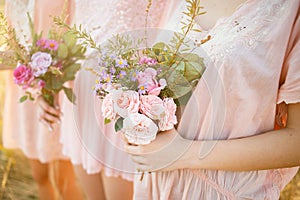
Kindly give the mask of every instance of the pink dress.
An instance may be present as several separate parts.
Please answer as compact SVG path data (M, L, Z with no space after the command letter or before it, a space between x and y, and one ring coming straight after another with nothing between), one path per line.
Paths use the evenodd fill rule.
M243 4L232 16L220 19L214 28L205 33L213 36L211 40L202 46L211 62L207 61L207 68L184 112L178 130L183 137L191 139L202 140L239 138L259 134L266 131L273 130L277 105L283 102L287 104L300 102L300 33L299 0L250 0ZM142 182L138 180L135 181L135 199L201 199L205 200L230 199L244 199L273 200L279 198L280 190L290 181L297 171L298 167L293 168L242 172L235 172L216 170L195 170L183 169L166 172L146 173Z
M98 173L102 168L107 176L120 176L127 180L133 180L134 165L129 156L122 150L123 146L123 140L115 133L113 124L103 125L104 120L101 115L101 102L97 99L93 93L92 88L95 84L96 77L86 70L81 70L76 79L74 85L77 102L74 106L65 101L63 106L69 110L65 115L70 115L65 119L72 119L67 121L62 121L62 134L61 141L63 145L63 153L71 158L72 164L81 164L88 173ZM99 44L107 41L114 34L130 31L143 28L145 24L145 11L148 1L146 0L102 0L84 1L76 0L75 19L74 23L81 24L85 28L92 32L92 35ZM158 26L162 12L166 4L166 1L160 0L154 0L150 10L149 23L148 25L153 27ZM83 68L90 67L97 67L97 55L90 50L86 53L89 57L83 64Z
M55 126L54 132L49 132L47 128L38 120L38 106L35 102L27 101L23 103L19 103L19 98L24 95L24 91L13 82L13 77L12 72L8 72L6 78L5 98L3 120L3 145L7 148L16 148L21 149L28 158L33 159L37 159L43 163L46 163L54 160L63 159L67 159L62 153L62 146L59 141L60 136L59 131L59 126ZM26 12L29 12L33 19L34 4L34 0L16 0L12 1L6 1L7 14L12 25L16 28L16 32L23 42L23 34L30 36L29 27Z

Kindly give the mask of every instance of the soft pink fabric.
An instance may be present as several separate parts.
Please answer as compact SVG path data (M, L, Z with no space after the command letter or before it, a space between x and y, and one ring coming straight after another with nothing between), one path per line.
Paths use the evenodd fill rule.
M123 146L123 141L121 135L117 135L114 130L113 124L104 126L101 114L101 103L95 100L92 88L94 86L96 77L87 71L83 70L79 72L75 82L75 91L77 98L76 106L73 107L69 102L63 102L63 107L73 112L67 113L66 121L62 122L62 134L61 141L63 145L63 152L70 157L74 164L82 164L88 173L98 173L102 168L107 176L120 176L128 180L133 180L133 173L135 170L133 163L128 155L122 150ZM119 0L115 1L107 0L98 0L84 1L78 0L76 3L75 18L74 23L83 25L83 27L92 30L92 35L98 43L103 43L114 34L132 31L136 29L142 29L145 24L145 11L148 1L146 0ZM154 27L159 24L162 12L167 2L163 0L154 0L150 12L148 25ZM83 68L90 67L97 67L97 55L89 50L86 54L90 56L83 64Z
M245 137L262 133L269 130L273 130L276 112L276 105L281 102L290 103L300 103L300 44L299 39L300 33L299 0L250 0L245 3L230 17L221 19L214 28L207 32L213 39L201 46L212 62L209 62L206 57L207 68L184 112L177 131L184 137L193 140L227 139ZM138 180L135 181L135 199L207 199L211 200L222 199L244 199L273 200L279 198L280 191L294 176L298 168L296 168L241 172L234 172L215 170L190 170L186 169L167 172L146 173L142 182Z
M13 72L7 72L5 93L3 121L3 145L7 148L16 148L21 149L28 158L32 159L36 159L44 163L60 159L67 159L62 153L62 146L59 141L60 137L59 130L59 126L55 124L55 128L54 132L49 132L47 128L38 120L38 105L34 102L28 101L23 103L19 103L19 98L24 95L24 91L13 82ZM35 0L24 0L16 1L8 0L6 3L6 13L10 22L15 29L16 27L16 33L21 42L24 42L30 39L30 33L27 15L26 16L27 11L34 19L34 14ZM50 27L40 23L40 27L35 20L36 25L43 29ZM51 19L47 20L48 16L44 15L45 19L40 20L51 24ZM48 13L53 13L51 9ZM23 38L25 34L26 38Z

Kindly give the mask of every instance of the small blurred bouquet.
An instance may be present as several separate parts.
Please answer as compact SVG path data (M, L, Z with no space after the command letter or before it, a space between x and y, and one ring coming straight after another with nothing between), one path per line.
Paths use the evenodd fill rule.
M135 40L127 35L117 35L113 37L103 47L97 44L92 38L90 34L79 25L71 27L62 22L58 17L56 20L56 24L73 32L81 40L83 45L96 49L99 53L99 65L95 68L88 69L97 76L96 84L94 88L95 94L103 100L102 105L102 114L106 123L114 122L116 131L124 134L126 140L130 143L138 145L143 145L148 144L155 139L158 132L172 129L177 123L176 111L178 106L182 106L186 103L204 71L203 59L196 54L192 53L191 41L187 38L189 31L200 31L193 29L195 18L202 14L199 0L186 0L187 4L187 11L183 13L186 17L182 22L182 33L175 33L169 43L159 42L150 47L138 48L143 41L147 44L147 38ZM146 12L147 17L151 2L150 0Z
M33 100L35 96L40 95L52 106L54 106L54 96L62 90L63 90L70 101L74 103L75 99L72 89L65 86L65 83L74 79L77 72L81 66L77 61L84 59L85 48L81 45L77 44L77 40L75 35L69 31L65 31L54 26L48 33L47 37L42 37L42 33L36 33L30 16L28 15L32 41L27 44L21 43L14 28L9 25L5 16L0 12L0 27L1 33L0 35L3 42L1 46L6 50L0 54L1 60L0 59L1 64L14 68L13 77L15 83L23 88L25 92L24 96L20 98L20 102L23 102L28 99Z

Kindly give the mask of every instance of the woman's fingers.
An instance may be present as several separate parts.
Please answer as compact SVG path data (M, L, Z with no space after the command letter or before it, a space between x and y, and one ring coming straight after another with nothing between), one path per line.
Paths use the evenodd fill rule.
M42 114L40 116L41 119L45 120L50 123L58 123L58 124L60 123L60 119L56 116L54 116L51 114L46 112L42 112Z
M42 108L43 112L46 112L52 115L57 117L58 119L59 117L61 113L60 114L60 109L56 109L48 104L44 99L44 98L40 96L38 99L38 103L41 108Z
M39 119L41 123L45 125L45 126L49 128L48 129L51 133L53 130L54 129L52 124L45 120L41 118Z

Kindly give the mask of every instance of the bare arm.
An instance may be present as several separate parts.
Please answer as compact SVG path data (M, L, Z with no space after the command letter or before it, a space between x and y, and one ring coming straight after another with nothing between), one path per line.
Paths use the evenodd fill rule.
M137 164L137 168L145 171L170 170L185 168L196 169L210 169L234 171L242 171L259 170L280 168L291 167L300 165L300 103L288 105L288 122L286 128L279 130L266 132L259 135L245 138L228 140L214 141L193 141L182 138L175 129L158 135L156 140L148 145L142 146L135 146L128 144L125 147L126 151L131 154L132 158Z

